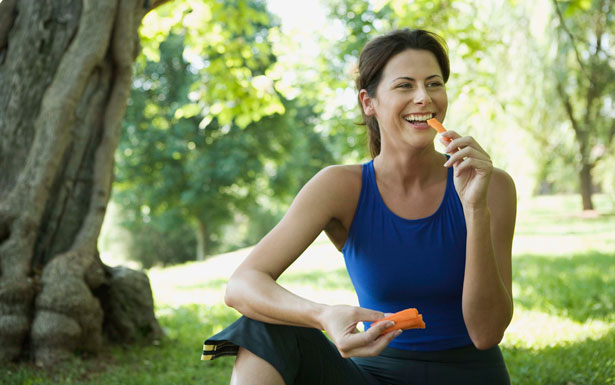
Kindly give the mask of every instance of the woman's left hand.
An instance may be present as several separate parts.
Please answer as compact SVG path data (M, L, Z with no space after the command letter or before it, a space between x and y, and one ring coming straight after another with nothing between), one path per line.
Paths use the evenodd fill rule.
M449 130L441 135L440 141L446 146L446 152L451 156L444 165L446 167L454 167L454 184L461 201L464 207L487 207L487 195L488 187L493 167L490 157L474 138L470 136L461 137L457 132ZM450 141L444 138L450 138Z

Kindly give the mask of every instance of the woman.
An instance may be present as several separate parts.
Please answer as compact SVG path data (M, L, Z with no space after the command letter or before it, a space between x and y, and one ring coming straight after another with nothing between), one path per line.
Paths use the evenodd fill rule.
M435 132L424 122L432 116L443 122L448 105L445 84L449 76L449 63L444 41L426 30L398 30L370 41L360 55L357 83L359 104L370 135L370 149L374 159L364 164L326 167L304 186L279 224L260 242L229 279L225 302L246 316L205 342L204 360L227 354L237 354L231 384L398 384L509 384L509 378L498 345L512 317L511 251L516 211L516 195L513 180L504 172L493 167L488 155L474 139L448 130L440 139L449 155L438 153L433 146ZM361 307L319 304L297 296L275 283L278 278L323 230L343 255ZM422 314L427 328L382 333L391 323L370 324L407 307L416 307ZM364 333L355 329L359 321L367 324ZM332 343L320 331L325 330Z

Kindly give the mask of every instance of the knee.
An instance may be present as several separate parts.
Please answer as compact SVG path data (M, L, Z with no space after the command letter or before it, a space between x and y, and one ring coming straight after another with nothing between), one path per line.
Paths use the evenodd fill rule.
M237 356L233 370L230 384L235 385L240 384L244 385L257 384L261 384L284 385L285 383L280 373L268 362L262 358L248 350L240 346L237 353Z

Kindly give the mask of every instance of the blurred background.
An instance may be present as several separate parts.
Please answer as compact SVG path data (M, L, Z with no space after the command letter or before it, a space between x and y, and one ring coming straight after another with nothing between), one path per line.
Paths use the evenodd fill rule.
M449 108L444 126L476 137L498 166L512 175L517 186L519 211L514 246L515 315L502 346L514 384L615 384L615 123L615 2L608 0L416 0L335 0L327 1L269 0L174 0L146 15L141 30L142 49L134 68L133 87L117 152L113 193L99 242L102 260L110 265L127 264L148 270L156 303L156 313L168 337L154 346L116 350L111 361L70 368L52 379L68 383L228 383L232 360L199 363L201 341L239 316L221 302L226 279L255 243L278 222L299 189L320 169L330 164L363 162L369 159L365 128L356 124L360 116L353 84L359 51L370 38L396 28L423 28L439 33L448 42L452 73L448 82ZM321 236L281 279L293 291L322 302L357 303L340 254Z
M278 221L301 186L320 169L329 164L362 162L368 159L365 128L354 124L360 120L353 83L359 49L374 36L396 28L425 28L441 34L449 45L452 73L447 85L450 103L445 126L475 137L491 155L495 165L508 171L516 182L521 207L534 197L558 194L574 195L587 215L598 215L596 199L605 201L602 210L615 211L615 142L615 12L612 0L553 1L549 0L424 1L377 1L339 0L320 2L245 0L225 1L181 0L168 3L147 15L141 28L142 50L134 69L133 89L116 158L116 182L100 245L104 257L133 261L146 268L196 260L254 244Z

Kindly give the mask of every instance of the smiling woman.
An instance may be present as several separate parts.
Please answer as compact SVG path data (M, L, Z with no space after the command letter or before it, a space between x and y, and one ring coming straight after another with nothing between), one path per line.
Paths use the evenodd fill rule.
M436 56L431 51L414 49L406 49L391 58L383 69L381 75L365 81L368 84L359 91L359 100L370 130L370 138L377 137L381 147L387 146L404 145L403 142L420 140L414 144L424 148L423 140L433 141L433 134L426 120L435 117L442 121L445 117L448 104L444 77ZM372 143L372 155L377 156L382 149ZM378 84L378 88L373 88L374 81ZM390 130L389 132L381 134L381 130ZM418 136L419 132L428 134Z
M448 103L445 85L450 73L446 46L440 37L428 31L402 29L370 41L360 54L357 86L359 106L370 134L370 150L374 159L363 164L330 166L322 170L301 189L284 218L252 251L229 279L224 301L245 316L205 342L203 359L208 360L225 355L237 355L231 384L400 384L509 384L508 374L498 345L512 317L511 249L516 210L515 185L506 172L494 168L488 155L474 138L449 130L440 137L449 155L438 153L434 147L435 133L426 122L429 118L445 119ZM281 275L323 231L344 255L346 266L361 306L323 304L295 295L276 282ZM403 325L383 320L388 314L414 307L420 312L427 327L402 331ZM366 326L363 333L356 328L361 321Z

